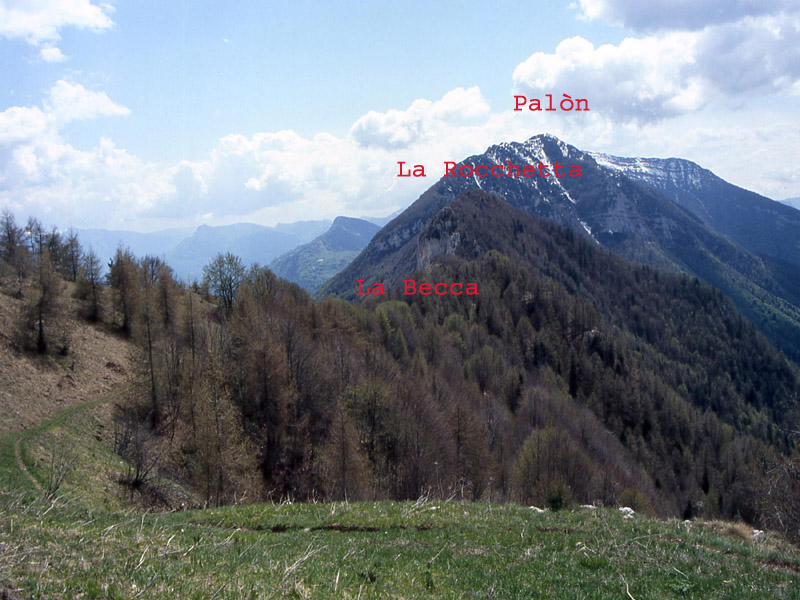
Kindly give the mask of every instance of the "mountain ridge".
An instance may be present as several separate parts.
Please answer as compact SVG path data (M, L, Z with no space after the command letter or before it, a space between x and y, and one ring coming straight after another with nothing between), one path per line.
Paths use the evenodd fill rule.
M579 164L583 177L443 177L422 194L408 209L383 228L351 264L321 288L318 294L355 298L355 280L381 281L398 272L413 268L413 252L400 250L407 244L415 244L415 238L433 216L462 192L476 188L496 193L506 201L526 212L546 217L583 235L625 258L661 269L692 274L718 287L781 348L796 360L800 357L800 292L793 283L795 268L792 263L775 264L775 259L765 260L703 223L702 219L661 191L643 182L632 179L619 170L602 165L592 155L547 134L530 137L525 143L514 142L491 145L484 154L467 157L458 165L501 164Z
M401 343L389 338L385 342L394 354L421 347L434 363L441 359L420 332L414 333L411 323L430 319L448 329L455 322L454 311L489 332L491 342L473 342L469 329L457 329L456 343L465 357L463 372L476 379L484 395L506 398L512 414L518 414L515 368L533 380L550 377L563 382L564 395L559 408L566 411L573 401L591 410L638 461L661 495L665 489L693 490L699 503L703 475L669 451L669 440L676 435L691 455L704 446L706 433L682 434L690 422L705 418L716 446L714 461L723 459L728 434L752 435L784 449L788 447L787 429L796 417L797 369L733 308L733 304L717 290L685 274L665 272L625 260L573 231L540 216L528 214L491 193L470 189L440 210L419 233L416 244L403 246L399 262L414 265L412 272L396 272L388 282L387 298L372 296L364 300L368 308L385 307L388 331L402 331ZM481 293L478 297L405 295L401 280L408 278L421 282L477 282ZM611 450L600 439L590 455L606 456ZM652 491L646 483L636 484L650 498ZM507 367L503 363L497 356L507 356ZM759 379L756 387L745 381ZM682 478L697 478L690 484Z
M642 182L667 194L677 203L693 213L712 229L727 236L740 245L760 256L767 256L800 265L800 212L792 207L727 182L710 171L689 160L677 158L628 158L591 152L591 156L599 163L621 172L633 180Z
M308 243L298 246L273 260L269 266L275 274L298 284L312 294L316 292L322 284L347 266L358 253L365 247L380 228L378 225L363 219L338 216L329 229Z

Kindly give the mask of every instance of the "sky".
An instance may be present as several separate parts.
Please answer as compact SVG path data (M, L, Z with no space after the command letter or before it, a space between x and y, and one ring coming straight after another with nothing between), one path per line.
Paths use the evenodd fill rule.
M265 224L347 216L384 216L410 204L443 174L443 161L459 161L496 143L522 140L546 131L581 149L624 156L679 157L691 159L731 182L778 200L800 196L800 4L795 0L581 0L570 2L368 2L151 0L0 0L0 208L10 208L21 222L34 215L47 225L152 231L166 228L251 222ZM514 95L542 98L547 94L588 99L590 112L515 112ZM398 161L425 165L426 178L398 178Z

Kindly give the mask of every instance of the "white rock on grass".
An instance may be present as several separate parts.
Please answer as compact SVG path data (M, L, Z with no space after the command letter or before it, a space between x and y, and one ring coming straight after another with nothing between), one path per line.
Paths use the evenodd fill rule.
M632 519L635 512L632 508L628 507L619 507L620 514L621 512L622 514L624 519Z
M535 506L530 506L529 508L538 514L539 514L546 512L542 509Z

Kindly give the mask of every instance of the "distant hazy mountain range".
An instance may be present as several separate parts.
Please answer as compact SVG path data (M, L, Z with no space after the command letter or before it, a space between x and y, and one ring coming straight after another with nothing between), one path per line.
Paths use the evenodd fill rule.
M118 230L92 229L77 229L80 241L85 249L93 249L99 257L103 265L107 265L118 246L128 247L136 256L153 255L162 257L179 243L192 235L194 228L181 228L179 229L169 229L147 233Z
M464 165L551 165L580 165L582 177L523 177L493 176L443 177L406 210L376 234L364 251L346 268L320 289L319 295L334 294L350 298L355 296L357 278L393 284L402 276L426 265L430 260L417 238L433 217L460 194L475 187L494 193L525 212L547 217L623 257L659 268L693 275L717 287L777 345L795 359L800 358L800 211L730 184L692 162L679 159L623 158L582 151L550 135L537 135L522 143L505 143L492 146L483 154L472 156L459 163L457 171ZM455 251L443 240L438 251L445 254Z
M306 221L269 227L245 223L219 227L201 226L189 237L178 244L166 254L166 260L181 277L191 279L202 279L202 268L219 252L230 252L240 257L245 265L256 263L266 265L278 256L312 239L330 227L331 221Z
M297 247L273 261L269 266L279 276L299 284L313 295L321 285L348 265L369 242L380 228L377 224L361 219L342 217L337 217L328 231L306 244Z
M197 228L170 229L147 233L98 229L82 229L77 232L83 246L94 250L106 266L119 245L129 248L136 256L154 255L165 259L179 278L189 281L202 278L202 269L219 252L231 252L239 256L247 266L255 262L266 266L280 256L304 244L315 241L335 226L327 237L321 239L319 247L328 252L339 252L337 264L342 268L363 248L375 232L394 215L382 218L353 219L342 217L334 222L330 220L318 220L283 223L270 227L247 223L224 226L201 226ZM330 260L326 266L323 282L337 272L331 269ZM308 247L302 255L311 260ZM293 280L305 286L304 282L289 276ZM354 236L352 240L347 237L351 232Z
M136 256L153 255L163 258L174 270L178 277L189 281L202 278L202 269L219 252L231 252L239 256L247 266L254 262L265 266L278 256L314 238L328 229L331 224L330 219L279 224L274 227L245 223L217 227L202 225L196 229L172 229L149 233L139 233L126 231L92 230L78 230L80 241L86 247L92 247L106 265L120 244L131 249Z
M402 213L404 209L399 209L387 216L378 218L374 217L370 217L364 216L358 218L361 220L367 221L376 225L379 227L383 227L384 226Z
M782 203L792 207L796 209L800 210L800 197L796 197L792 198L788 198L780 201Z

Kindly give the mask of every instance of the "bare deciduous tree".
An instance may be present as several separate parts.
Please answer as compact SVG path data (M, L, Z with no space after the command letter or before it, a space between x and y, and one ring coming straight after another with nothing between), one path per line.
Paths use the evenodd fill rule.
M64 285L49 257L49 254L45 248L38 261L32 290L23 310L20 331L22 345L43 354L53 349L60 353L66 353L68 349L68 340L67 329L63 321L63 308L62 295Z
M138 308L139 284L137 280L137 263L132 251L119 247L109 264L109 272L107 276L108 283L113 291L113 301L115 310L120 318L120 328L127 336L131 333L134 316Z
M245 278L245 268L240 258L229 252L225 254L220 253L203 269L204 283L208 285L210 289L221 301L226 315L230 316L237 290Z
M83 310L84 317L93 322L101 319L101 296L102 292L101 277L101 263L96 253L90 247L89 251L82 256L80 266L78 277L78 297L85 301L85 306Z
M366 456L358 441L358 434L348 414L346 404L340 400L336 407L329 430L329 437L321 452L321 458L324 483L327 495L331 499L350 501L361 500L365 498L369 476L369 468Z

